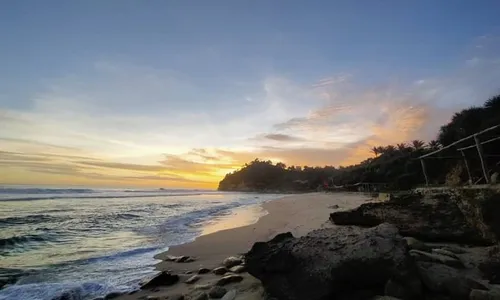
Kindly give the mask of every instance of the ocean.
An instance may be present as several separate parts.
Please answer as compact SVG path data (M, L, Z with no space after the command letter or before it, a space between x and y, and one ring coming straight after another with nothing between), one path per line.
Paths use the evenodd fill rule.
M142 279L155 273L154 266L158 261L153 258L155 254L168 250L169 246L182 244L193 240L198 236L215 231L254 223L265 213L260 207L261 203L279 198L283 195L232 193L201 190L136 189L56 188L47 188L20 186L0 186L0 281L15 278L15 282L0 290L0 300L50 300L70 289L81 300L92 299L113 292L125 292L137 289Z

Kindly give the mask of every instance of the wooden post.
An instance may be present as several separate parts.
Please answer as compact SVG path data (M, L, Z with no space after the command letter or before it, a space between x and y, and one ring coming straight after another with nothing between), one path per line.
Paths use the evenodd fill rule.
M425 164L423 159L420 159L421 164L423 173L425 178L426 184L428 187L429 183L426 171Z
M486 183L489 183L489 180L487 171L483 157L483 152L482 147L478 138L476 133L476 135L474 135L474 139L476 144L476 146L479 156L483 172L483 173Z
M466 158L464 151L461 151L462 156L464 160L465 166L468 174L469 182L472 185L473 184L471 175L470 170L467 159Z

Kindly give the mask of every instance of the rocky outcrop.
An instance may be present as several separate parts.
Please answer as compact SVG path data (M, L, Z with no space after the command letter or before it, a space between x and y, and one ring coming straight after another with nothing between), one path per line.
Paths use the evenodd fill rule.
M368 203L349 211L335 212L330 214L330 220L337 225L354 225L368 227L376 226L382 223L390 223L396 225L402 235L413 237L426 241L448 242L475 245L490 245L496 242L500 236L500 219L495 217L495 212L500 212L500 193L490 190L458 190L444 194L422 196L418 194L413 194L380 203Z
M281 300L294 300L305 299L314 300L335 299L367 299L383 294L386 283L390 280L404 292L405 299L420 299L421 293L421 284L416 267L410 255L405 240L399 235L396 227L385 223L374 228L365 229L351 226L316 230L303 237L295 238L289 233L281 234L268 242L260 242L255 244L245 257L247 272L261 280L266 290L271 296ZM363 294L363 298L356 296Z
M175 274L171 274L170 272L165 271L160 273L143 285L142 284L141 289L148 289L157 287L162 286L169 286L174 284L178 282L179 280L179 276Z

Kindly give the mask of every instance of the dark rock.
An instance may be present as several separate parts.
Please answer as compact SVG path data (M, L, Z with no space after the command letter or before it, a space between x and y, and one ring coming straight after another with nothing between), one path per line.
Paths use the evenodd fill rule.
M202 293L200 294L199 294L192 298L194 300L208 300L209 298L207 293Z
M219 268L215 268L212 272L217 275L223 275L229 271L224 267L217 267Z
M190 271L186 271L185 274L188 275L192 274L194 272Z
M242 273L246 271L246 267L243 265L239 265L235 266L229 269L230 272L235 273L237 274Z
M211 297L209 298L219 299L223 297L227 292L227 290L223 287L219 286L216 286L212 287L208 293L208 295Z
M184 282L187 284L192 284L196 282L200 279L200 276L196 275L194 275L192 276Z
M486 211L490 205L495 212L500 212L500 204L492 204L493 200L500 202L500 193L493 196L484 196L489 199L478 200L474 197L461 194L451 194L431 195L423 197L419 195L410 195L402 198L380 203L366 203L355 209L348 211L335 212L330 214L330 220L337 225L353 225L371 227L385 222L396 225L402 235L414 237L426 241L448 242L464 244L491 245L497 240L495 236L500 236L500 219L492 216L491 212Z
M222 300L233 300L235 299L237 294L236 290L232 290L228 292L222 297Z
M464 266L462 262L458 259L443 255L416 250L410 250L409 252L411 256L420 261L424 261L438 263L450 266L450 267L459 268L464 268Z
M208 290L212 288L212 285L210 284L197 284L199 285L195 285L194 289L197 290Z
M433 249L432 248L431 253L440 255L444 255L455 259L460 259L457 254L454 253L445 249L444 249L436 248L438 249Z
M338 209L339 207L339 205L332 205L327 208L334 209Z
M124 294L125 293L119 292L113 292L108 294L103 298L106 300L114 299Z
M386 296L403 299L410 299L414 298L413 291L413 290L418 289L420 289L420 286L416 286L412 288L409 289L403 285L391 279L386 283L384 290L384 292L385 296ZM420 281L416 284L420 285Z
M374 228L366 229L350 226L315 230L303 237L295 238L289 233L277 235L272 241L255 243L245 257L247 270L252 275L260 279L267 292L272 296L282 300L300 300L304 299L313 300L336 299L359 299L367 299L383 294L385 283L391 279L405 289L410 297L405 299L421 299L421 286L416 267L413 260L407 252L407 244L399 234L396 227L387 224L383 224Z
M180 256L182 257L178 257L175 261L175 262L180 263L186 262L191 258L188 256Z
M206 268L201 268L198 270L198 274L205 274L210 273L210 269Z
M470 300L500 300L500 293L499 293L496 291L492 291L478 290L474 289L470 292L469 299Z
M409 249L422 251L429 252L433 249L432 248L421 241L415 238L411 237L406 237L403 239L405 239L408 245Z
M238 265L242 264L242 259L237 257L232 257L234 256L226 258L223 262L223 265L228 269Z
M147 289L154 288L160 286L169 286L174 284L178 282L179 280L179 276L175 274L171 274L170 272L164 271L155 276L155 277L145 284L141 286L141 289Z
M176 294L168 296L168 298L166 299L171 300L184 300L185 298L185 296L181 294Z
M239 275L226 275L218 280L215 285L222 286L232 283L241 282L243 279L243 277Z
M467 299L472 289L478 289L485 290L488 288L478 280L480 279L471 277L461 270L456 269L443 264L427 262L418 262L417 264L421 280L425 287L430 291L434 293L447 295L454 299L460 300L461 299Z

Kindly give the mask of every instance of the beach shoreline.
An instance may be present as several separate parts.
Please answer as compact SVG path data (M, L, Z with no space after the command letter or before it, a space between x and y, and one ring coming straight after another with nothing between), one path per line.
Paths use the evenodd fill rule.
M170 247L168 251L156 255L155 258L162 261L156 265L157 271L167 271L180 276L180 283L167 287L161 287L154 290L142 290L130 295L125 295L120 298L126 300L139 299L150 296L160 298L175 295L191 295L196 292L194 285L182 283L202 268L213 269L221 266L224 259L231 256L237 256L247 252L255 242L268 240L280 233L290 232L296 237L305 235L312 230L334 226L328 220L329 214L334 211L352 209L372 199L370 197L357 193L310 193L304 194L287 195L281 198L263 203L261 206L267 213L258 219L256 223L248 225L218 231L197 237L194 241L184 244ZM244 274L244 281L238 285L238 290L241 295L236 299L260 299L259 295L263 292L259 281L248 274ZM206 274L199 277L198 285L210 285L217 280L217 276L213 274ZM168 260L169 256L188 256L195 259L191 262L177 263Z

